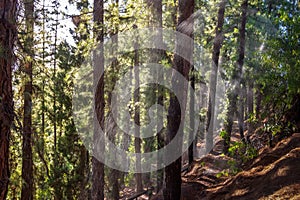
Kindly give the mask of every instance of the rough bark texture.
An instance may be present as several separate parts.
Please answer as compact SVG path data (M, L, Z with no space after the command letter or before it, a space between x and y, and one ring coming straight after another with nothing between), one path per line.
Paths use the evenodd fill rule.
M165 168L165 176L166 188L164 191L164 200L179 200L181 196L181 157L180 157ZM182 135L184 130L179 130L179 126L184 120L184 116L181 112L180 106L186 106L184 105L180 105L177 99L178 97L183 103L186 98L187 92L184 89L182 93L181 91L181 96L177 96L177 98L171 94L170 105L168 110L167 137L167 143L171 141L176 135L176 133ZM193 30L185 29L188 27L182 27L182 22L186 22L193 23L192 15L194 10L194 0L179 0L179 17L178 21L177 30L191 37L193 33ZM174 59L174 69L183 75L188 81L189 71L191 66L189 62L185 60L181 57L175 54ZM176 76L172 75L172 87L176 90L180 89L187 88L182 82L177 80ZM186 44L186 48L190 48L190 54L192 57L193 48L193 44ZM176 41L176 48L178 48L178 52L180 52L180 41ZM181 153L182 141L179 141L178 146L178 152L179 150Z
M16 30L15 21L16 0L0 0L0 14L1 12L0 21L0 156L0 199L2 200L6 199L8 189L9 177L9 145L10 131L13 120L13 104L12 81L12 66L14 61L13 56L13 50Z
M216 30L216 35L213 44L212 62L210 80L209 90L208 109L207 114L206 135L206 151L207 153L212 149L213 145L213 131L214 125L215 103L216 90L217 80L217 75L218 71L219 63L220 50L223 42L223 33L222 35L224 20L225 8L227 1L228 0L221 0L219 5L218 14L218 18Z
M104 200L104 164L100 162L93 156L92 159L92 185L91 196L93 200ZM104 129L104 110L105 106L104 95L104 75L102 75L99 81L96 86L96 90L95 103L95 107L97 118L96 123L100 123L101 128ZM103 38L104 32L102 27L103 23L104 15L103 0L94 0L94 19L95 27L94 31L97 42L103 42L104 36ZM95 67L94 74L94 80L96 80L100 75L104 73L104 62L103 49L100 49L100 55L97 56L97 60L95 60L94 69ZM97 138L97 131L95 127L94 137L94 143L97 144L97 140L95 138ZM102 145L97 148L104 152L105 148L102 139ZM99 47L102 48L104 47Z
M26 28L27 32L24 46L27 56L24 67L25 71L25 79L24 100L24 104L23 127L23 142L22 153L23 151L22 160L22 176L23 182L22 186L21 199L24 200L29 200L33 199L33 169L32 146L32 80L33 56L34 54L33 49L34 45L33 41L34 35L33 33L34 29L34 3L32 0L24 1Z

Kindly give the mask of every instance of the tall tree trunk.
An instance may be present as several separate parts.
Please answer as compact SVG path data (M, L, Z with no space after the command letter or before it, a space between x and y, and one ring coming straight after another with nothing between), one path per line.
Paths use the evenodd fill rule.
M195 114L194 103L195 105L195 96L193 92L190 92L190 127L190 139L192 139L194 135L195 127L195 122L194 118L196 117ZM191 165L194 160L194 152L195 142L197 141L193 141L189 147L188 152L188 160L189 160L188 164ZM191 86L192 89L195 90L195 77L194 73L195 73L194 67L192 67L191 72L190 82Z
M147 4L151 11L150 22L150 26L161 29L162 27L162 0L147 0ZM154 35L155 46L157 49L152 50L151 53L150 57L150 62L155 63L159 63L162 59L164 52L160 49L157 48L163 43L163 36L161 31L159 30L156 35ZM159 126L157 125L156 130L157 150L158 150L163 147L164 143L164 135L163 130L159 130ZM155 102L159 105L163 105L163 87L157 84L155 90L156 92L155 97L157 102ZM164 171L165 170L161 169L157 171L157 189L156 187L157 192L161 189L163 185L163 181ZM161 123L162 121L163 123L163 109L161 109L158 105L156 111L157 113L157 124ZM157 82L161 82L164 78L164 75L162 71L157 71L154 75L156 78ZM162 159L158 153L157 165L158 167L162 164ZM149 178L150 180L150 175Z
M240 97L238 102L239 106L237 111L238 113L238 121L239 131L242 141L245 142L244 133L244 129L245 111L245 102L246 90L244 81L242 81L240 85Z
M111 198L114 200L119 200L119 171L113 168L109 169L109 177L108 177L111 189ZM112 62L112 78L111 82L112 86L110 92L109 90L108 99L108 103L110 112L117 113L118 113L118 109L117 104L113 105L111 105L112 93L113 88L115 87L115 83L117 82L118 66L118 61L116 56ZM112 40L111 55L117 55L118 47L118 28L119 30L118 24L111 28L113 28L112 33ZM117 135L117 128L113 128L110 133L110 131L108 132L110 141L114 143L116 139ZM119 9L119 0L115 0L115 5L117 8L118 11ZM112 120L115 125L112 127L117 127L117 119ZM119 15L119 12L117 12L117 15Z
M104 130L104 111L105 107L104 92L104 62L103 47L101 44L100 49L100 55L96 56L94 62L94 80L98 80L101 73L102 75L98 83L93 83L96 88L95 97L95 108L97 119L94 123L100 123L100 127ZM93 200L104 200L104 164L99 161L93 156L92 159L92 186L91 195ZM104 32L103 28L104 20L104 13L103 0L94 0L94 9L93 13L94 23L94 31L96 42L104 42ZM100 140L98 137L98 131L95 124L94 129L94 149L96 146L98 141L96 138ZM102 143L100 147L96 148L104 153L105 149L102 139ZM97 153L97 151L93 149L94 153Z
M56 87L58 87L57 74L57 57L58 59L57 45L58 37L59 13L58 8L59 10L59 2L57 0L53 1L54 7L56 13L56 17L54 27L54 37L53 52L52 52L54 56L53 65L53 72L52 76L54 92L53 90L53 132L54 138L53 143L54 159L53 164L54 162L54 181L53 183L55 200L58 200L63 198L63 194L61 186L62 184L61 172L59 168L59 155L57 149L57 132L58 118L57 111L58 113L57 106L57 92L60 90Z
M242 110L239 114L237 110L238 93L239 95L240 93L240 99L242 99L242 92L241 88L242 74L244 62L245 52L246 27L247 18L248 0L244 0L241 6L242 10L242 14L241 23L239 31L239 50L238 54L237 67L235 72L235 76L233 78L235 82L234 88L233 89L230 93L229 98L229 106L226 119L225 126L226 136L224 142L224 148L223 150L225 154L228 153L228 149L230 145L230 140L232 129L234 112L237 113L239 121L239 130L242 141L245 141L243 131L244 133L242 122L243 124L242 119L243 112Z
M184 122L184 113L181 113L181 109L180 106L186 106L184 105L179 105L178 99L184 103L186 99L187 91L185 90L186 86L182 81L178 81L176 76L174 73L172 76L172 85L173 89L177 88L183 90L177 98L173 94L170 97L170 103L168 111L167 128L167 143L171 142L174 137L178 134L182 137L178 144L178 151L181 152L182 144L183 131L180 127L180 124ZM164 200L179 200L181 197L181 162L182 158L180 157L164 169L166 176L165 175L166 188L164 192ZM193 19L192 15L194 10L194 0L179 0L179 16L177 28L177 31L181 32L191 38L194 30L189 30L189 27L193 27ZM174 60L174 69L183 75L186 79L188 81L190 67L191 64L175 53ZM188 49L191 56L193 55L193 44L188 44L184 47ZM176 48L180 53L180 41L176 41ZM184 27L182 22L186 22L191 23L188 27Z
M25 14L26 28L27 32L24 47L26 52L27 58L25 61L25 83L24 96L24 100L23 131L23 140L22 153L23 151L22 160L22 178L23 182L22 186L21 197L22 200L29 200L33 199L33 169L32 146L32 75L34 55L34 50L33 52L34 44L34 4L33 0L24 1Z
M239 52L239 55L237 63L238 71L238 75L237 73L238 79L238 87L237 89L239 93L240 91L240 101L243 107L244 104L244 98L243 100L244 94L243 87L244 87L242 82L243 78L243 69L245 54L246 31L247 16L248 4L248 0L244 0L241 6L242 10L242 16L240 30ZM244 120L244 110L241 106L239 117L239 130L242 141L245 141L244 136L244 124L243 126Z
M207 102L208 96L208 88L206 84L207 83L201 82L200 85L200 92L199 96L200 100L199 105L200 103L200 108L207 108L207 106L208 100ZM199 115L199 130L197 135L198 137L198 139L203 140L205 139L206 125L205 127L206 116Z
M137 126L135 126L135 138L134 142L135 148L135 154L140 154L141 152L141 139L139 138L140 134L140 105L139 107L140 99L140 89L139 66L138 68L140 60L139 62L138 37L134 43L134 79L135 83L134 100L135 104L134 109L135 107L134 121ZM142 173L137 173L135 174L136 182L136 188L137 192L139 192L143 191L142 177ZM138 155L137 155L136 160L136 169L141 172L141 159L140 155ZM135 24L133 29L137 30L137 28Z
M83 146L78 147L80 148L80 152L79 156L80 162L78 168L78 176L80 177L79 181L80 180L78 184L80 185L79 188L80 190L78 196L78 200L83 200L88 199L88 192L86 189L87 182L87 178L86 178L88 173L87 173L89 168L88 165L89 165L89 161L88 156L89 156L88 152L85 147L85 146L81 145Z
M0 200L6 199L8 189L9 177L9 145L10 131L13 120L14 113L13 112L13 103L12 80L12 66L14 61L13 54L14 43L15 41L16 27L15 23L16 19L15 13L17 0L0 0L0 9L2 13L0 21L0 49L2 50L0 53L0 153L1 157L0 162Z
M233 89L228 92L227 96L229 103L227 112L224 127L225 125L226 136L225 134L224 140L224 144L223 151L226 155L228 152L228 150L230 146L230 141L232 129L234 118L234 116L236 108L237 95L234 90L235 89Z
M218 71L219 63L220 50L223 42L223 32L222 34L223 28L225 11L225 7L227 2L227 0L221 0L219 5L218 14L218 18L216 30L216 35L214 39L213 46L212 58L212 62L210 78L209 92L208 107L207 115L206 134L206 150L207 154L213 147L213 138L215 111L216 85L217 87L217 75Z

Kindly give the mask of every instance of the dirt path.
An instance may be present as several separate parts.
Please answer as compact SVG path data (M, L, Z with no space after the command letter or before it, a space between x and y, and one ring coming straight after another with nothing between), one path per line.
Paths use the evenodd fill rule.
M276 199L300 199L300 133L295 133L293 136L280 142L273 148L266 147L261 150L258 157L247 164L245 170L232 177L225 179L220 179L216 178L216 172L227 167L226 165L229 158L218 155L209 155L196 162L190 172L183 176L184 183L182 189L182 199L192 200L203 199Z

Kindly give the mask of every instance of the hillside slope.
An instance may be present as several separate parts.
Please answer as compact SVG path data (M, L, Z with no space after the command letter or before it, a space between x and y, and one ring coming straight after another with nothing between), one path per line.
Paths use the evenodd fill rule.
M201 199L205 200L226 199L259 199L264 200L279 199L300 199L300 133L295 133L290 137L281 141L273 148L266 147L261 149L257 158L247 163L242 171L235 176L222 178L217 178L217 175L221 172L231 167L227 162L232 159L226 156L210 154L195 162L188 173L182 175L183 184L182 185L182 200L196 200ZM163 199L161 194L152 199Z

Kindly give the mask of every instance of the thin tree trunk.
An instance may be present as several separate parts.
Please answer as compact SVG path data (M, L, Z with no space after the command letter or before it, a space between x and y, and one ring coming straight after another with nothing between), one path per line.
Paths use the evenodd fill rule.
M89 155L85 147L86 146L82 146L84 145L80 146L80 162L78 168L78 174L80 178L80 190L78 198L79 200L83 200L88 199L88 191L86 190L87 180L86 175L87 177L88 167L88 163L89 165L88 159L88 155Z
M103 46L100 46L100 55L96 56L94 62L94 80L97 80L102 73L102 75L98 83L93 83L96 88L95 97L95 107L97 119L94 123L100 123L100 127L104 130L104 111L105 107L104 92L104 63ZM92 200L104 200L104 164L99 161L93 156L92 159L92 187L91 192ZM104 32L103 28L104 18L104 13L103 0L94 0L94 8L93 15L95 27L94 25L94 31L96 42L104 42ZM97 142L102 140L101 145L97 149L104 153L105 149L104 145L103 138L98 138L98 133L97 126L94 126L94 148L96 148ZM94 153L100 153L94 149Z
M262 95L261 89L262 87L261 85L257 85L256 88L256 93L255 112L256 119L259 120L261 119L260 113L261 109Z
M24 1L25 14L26 28L27 32L24 47L27 55L27 59L25 62L25 82L24 97L24 101L23 132L23 140L22 153L23 151L22 160L22 178L23 182L22 186L21 197L22 200L29 200L33 199L33 169L32 146L32 76L34 53L33 49L34 47L34 40L33 42L34 34L34 4L33 0Z
M13 55L13 51L16 31L15 27L16 15L15 17L16 6L17 0L0 0L0 9L2 13L0 23L0 47L2 50L0 53L0 153L1 157L0 162L0 200L6 199L8 189L9 177L9 148L10 130L12 125L14 113L13 112L13 103L12 80L12 67L14 60Z
M224 148L223 150L225 154L227 154L229 148L233 122L233 117L234 113L237 113L239 121L239 130L242 141L245 141L243 131L244 133L242 122L241 121L243 117L240 116L244 115L242 113L238 114L237 108L238 94L242 96L241 85L243 67L244 63L245 51L245 43L247 15L248 4L248 0L244 0L241 5L242 11L242 15L240 28L239 33L240 31L239 40L239 50L238 54L239 54L237 62L237 67L235 76L232 78L236 79L235 85L232 91L230 92L229 97L229 106L226 119L225 126L226 136L224 140ZM242 97L240 97L241 100L243 98Z
M148 0L147 2L147 6L150 7L152 15L149 17L151 22L149 26L153 26L155 28L162 28L162 0ZM155 47L158 49L154 49L151 53L150 57L150 62L154 63L158 63L161 61L163 54L162 50L157 48L163 43L163 36L161 31L159 29L158 34L154 35ZM157 150L158 150L163 147L164 143L164 135L163 130L159 130L159 125L158 127L157 125L156 130ZM158 105L162 105L163 105L163 91L164 93L163 87L157 84L155 89L156 91L156 97L155 97ZM163 185L163 181L164 171L165 170L161 169L157 171L157 189L156 187L157 192L161 189ZM157 111L157 124L163 122L163 110L162 108L161 110L159 106L157 106L156 113ZM156 76L157 83L162 81L164 79L164 75L162 71L158 71L153 75ZM158 167L162 164L162 159L158 153L157 165ZM150 179L150 174L149 177Z
M110 169L109 176L108 178L110 183L111 191L111 198L114 200L119 200L119 174L120 174L118 170L114 169ZM119 28L117 24L113 29L112 40L112 48L111 46L112 54L110 55L117 55L118 47L118 30ZM118 61L116 56L112 62L112 72L113 74L111 84L113 84L113 86L111 90L113 90L114 86L117 81L118 67ZM117 104L115 105L111 105L112 93L112 91L109 91L108 98L108 103L110 106L110 111L114 113L118 113L118 109ZM109 139L114 143L117 136L117 128L113 128L111 133L108 133L110 137ZM117 10L119 10L119 0L115 0ZM112 120L114 124L117 124L116 118ZM118 125L114 126L116 125L112 126L115 127Z
M63 198L62 190L61 186L62 182L61 174L59 168L59 159L58 157L59 155L57 151L57 126L58 122L57 107L57 96L56 92L58 91L57 78L57 60L58 56L57 47L58 35L58 31L59 19L58 21L59 14L58 7L59 2L55 1L53 1L55 12L56 10L56 16L54 28L55 33L54 34L53 55L54 55L53 66L53 73L52 77L53 81L53 89L54 87L53 96L53 131L54 139L53 143L54 143L53 149L54 153L54 179L55 179L53 184L54 190L54 200L58 200Z
M216 95L217 77L219 62L220 51L223 41L223 32L222 34L223 28L225 11L225 7L227 2L227 0L221 0L219 6L218 14L218 18L216 30L216 35L213 44L212 62L210 80L209 92L208 107L207 115L206 134L206 150L207 154L213 147L213 138L215 111L215 99Z
M170 99L170 103L168 111L167 128L167 143L171 142L174 137L178 134L183 135L183 129L179 125L184 122L184 113L181 113L181 109L180 106L186 106L184 105L180 105L177 99L183 103L185 103L187 92L184 88L187 88L182 81L178 81L176 76L174 73L172 76L172 87L183 90L177 98L173 95L171 93ZM179 200L181 197L181 162L182 158L180 157L164 169L166 176L165 175L166 188L164 191L164 200ZM194 9L195 0L179 0L179 17L178 21L177 30L185 34L189 37L192 37L193 31L194 30L190 30L186 27L182 27L182 22L187 22L191 23L189 27L193 27L193 21L192 16ZM179 56L180 55L175 54L174 59L174 69L183 75L188 82L189 78L190 63ZM191 57L193 54L193 44L185 44L189 50ZM182 136L178 143L178 151L181 152L182 150ZM180 41L176 41L176 47L179 52L180 50Z
M199 96L200 100L200 108L207 108L207 106L208 100L207 102L208 96L208 88L206 84L207 83L201 83L200 86L200 92ZM203 140L205 139L206 123L205 125L206 117L207 116L201 116L200 114L199 119L199 126L198 139Z
M254 126L252 125L254 125L252 121L250 120L249 120L251 116L252 118L254 113L254 109L253 105L254 106L253 102L254 102L253 98L254 98L253 90L254 84L252 80L250 80L248 84L247 98L248 116L247 114L248 124L248 136L250 136L253 132Z
M245 101L246 91L245 84L243 83L241 83L240 94L240 98L238 102L239 103L238 114L238 121L239 131L242 141L245 142L244 133L244 128L245 130L244 126L245 114Z
M227 112L224 127L225 125L226 136L225 134L224 140L224 144L223 151L226 155L228 152L228 150L230 146L230 141L232 129L234 118L233 120L236 108L237 95L234 90L232 90L228 92L227 97L229 101L228 109Z
M243 73L242 75L244 62L245 55L245 51L246 33L247 13L248 7L248 0L244 0L241 6L242 10L242 15L240 31L239 53L238 61L237 62L238 68L238 72L237 76L239 81L238 83L238 87L237 89L239 93L240 91L240 101L243 105L244 104L243 100L244 102L243 96L244 98L243 92L242 79ZM244 124L243 126L244 120L244 112L242 107L240 111L239 124L240 134L242 141L245 141L244 134Z
M195 122L194 118L196 117L195 114L194 103L195 105L195 96L193 92L190 92L190 134L190 139L193 138L195 129ZM189 161L188 164L191 165L194 160L194 153L195 141L193 141L189 147L188 152L188 157ZM195 89L195 78L194 71L195 73L194 67L192 67L191 72L191 76L190 81L191 87L194 91Z
M55 26L54 44L53 55L54 53L53 70L53 85L54 89L53 96L53 124L54 142L54 156L56 160L57 158L57 150L56 152L57 144L57 107L56 103L57 103L56 91L57 83L56 79L57 63L57 49L58 31L58 27L59 23L58 18L59 15L58 10L58 2L54 1L55 7L55 9L57 13L56 15Z
M141 152L141 139L139 138L140 134L140 105L139 107L140 99L140 91L139 86L140 88L139 68L139 62L138 37L134 43L134 79L135 83L134 100L135 104L134 109L135 107L134 121L137 126L135 126L135 138L134 142L135 148L135 154L140 154ZM143 191L142 175L141 173L137 173L135 174L136 182L136 191L139 192ZM136 160L136 169L141 172L141 159L140 155L138 155L137 155ZM137 28L134 24L134 29L137 30Z
M131 142L131 137L127 133L121 132L122 134L122 145L124 150L127 152ZM129 130L129 132L131 131L130 122L130 118L128 118L123 116L120 117L124 117L122 119L123 122L124 120L124 125L127 127L123 130ZM120 185L122 188L125 187L125 180L126 172L122 172L120 178ZM129 80L132 80L133 73L132 72L133 70L131 66L128 70L129 78ZM128 161L127 160L124 156L123 162L124 164ZM131 92L132 90L132 83L128 86L130 89Z

